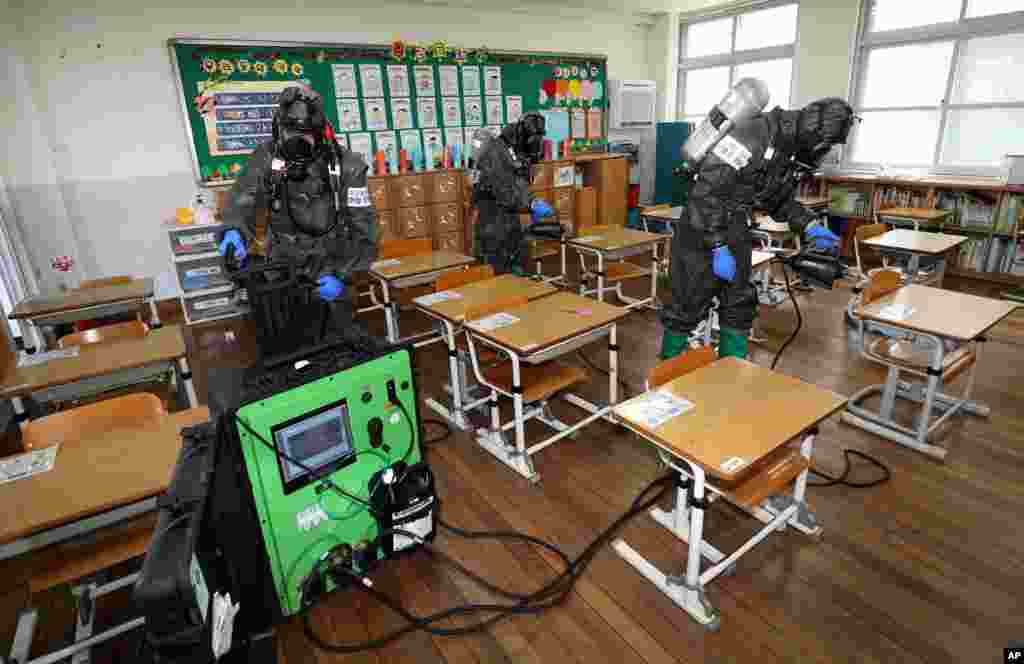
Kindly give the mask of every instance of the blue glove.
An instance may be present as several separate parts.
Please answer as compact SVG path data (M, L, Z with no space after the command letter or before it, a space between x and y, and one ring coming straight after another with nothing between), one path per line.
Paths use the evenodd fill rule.
M343 282L333 275L324 275L319 278L318 283L319 287L318 292L320 298L325 301L332 302L340 297L344 293L345 289Z
M713 249L713 272L715 276L726 281L731 282L735 280L737 267L735 258L727 245L723 245Z
M247 254L244 242L238 230L231 229L225 232L221 242L220 243L218 249L221 256L226 256L229 247L233 248L235 260L240 263L244 262Z
M554 210L550 204L541 199L535 199L531 204L530 208L531 212L531 219L535 222L542 219L554 216Z
M822 224L819 223L807 229L805 234L807 239L816 251L833 252L838 248L839 237Z

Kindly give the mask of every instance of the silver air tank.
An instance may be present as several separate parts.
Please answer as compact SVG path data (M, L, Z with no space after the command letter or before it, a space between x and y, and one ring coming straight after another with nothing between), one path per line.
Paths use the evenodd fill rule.
M766 85L759 79L748 77L740 79L718 104L712 108L704 120L689 138L682 148L683 159L692 163L699 163L709 150L736 124L752 117L761 111L768 103L770 95Z

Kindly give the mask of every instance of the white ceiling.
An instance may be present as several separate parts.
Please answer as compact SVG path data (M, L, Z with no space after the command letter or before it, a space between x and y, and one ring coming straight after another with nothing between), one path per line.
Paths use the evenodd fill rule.
M618 14L631 19L631 23L652 21L655 15L671 11L686 12L731 4L736 0L631 0L627 2L622 0L445 0L418 0L425 4L460 7L470 9L541 13L545 15L562 15L585 18L588 13L597 12Z

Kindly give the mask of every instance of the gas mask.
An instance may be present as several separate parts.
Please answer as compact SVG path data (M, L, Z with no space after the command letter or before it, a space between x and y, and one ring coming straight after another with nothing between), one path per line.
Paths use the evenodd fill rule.
M316 160L324 145L323 133L326 124L320 97L311 90L298 87L288 87L280 96L278 109L275 114L274 125L275 153L277 157L284 161L288 179L294 181L305 179L309 175L310 165Z
M522 160L527 166L540 162L543 157L543 145L545 133L545 121L543 116L538 113L532 112L524 115L518 122L508 125L502 132L502 138L514 151L518 159Z
M854 118L852 109L847 102L839 98L825 98L811 103L799 112L797 123L797 143L796 160L811 167L817 167L834 145L846 143Z

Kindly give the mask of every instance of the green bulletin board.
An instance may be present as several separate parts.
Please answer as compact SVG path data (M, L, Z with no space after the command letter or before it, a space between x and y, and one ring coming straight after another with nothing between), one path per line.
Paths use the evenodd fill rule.
M457 143L465 145L479 126L499 128L528 111L565 113L575 147L589 147L607 142L606 57L540 53L521 53L453 48L439 41L426 47L399 43L388 46L210 42L203 40L173 40L169 43L198 180L207 185L232 180L254 147L270 138L277 95L292 82L304 81L324 97L326 115L342 144L364 154L369 164L379 149L392 157L400 147L410 148L417 140L422 154L430 154L425 145L434 150Z

